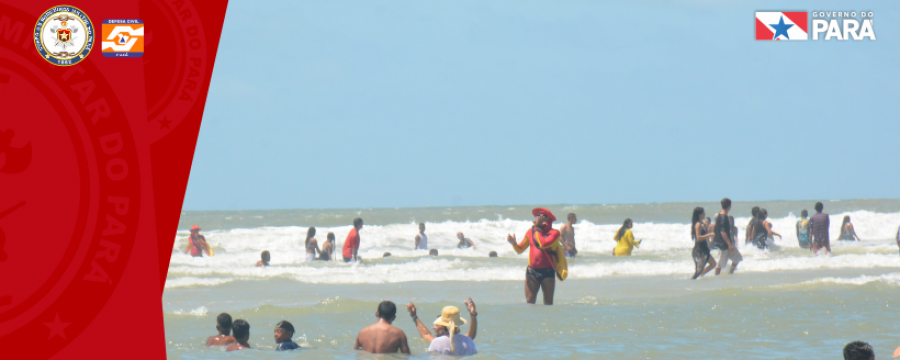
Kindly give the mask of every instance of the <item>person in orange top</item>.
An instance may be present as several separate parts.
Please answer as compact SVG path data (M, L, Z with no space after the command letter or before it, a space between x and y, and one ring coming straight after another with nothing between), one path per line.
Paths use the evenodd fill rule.
M552 228L552 222L557 220L547 208L536 208L531 212L535 217L534 226L525 234L521 243L517 243L515 234L508 234L507 240L513 247L516 252L520 254L530 247L529 256L529 265L526 270L525 289L526 303L535 304L538 290L543 291L544 305L552 305L555 288L556 277L564 280L568 274L564 253L564 248L560 241L560 232Z

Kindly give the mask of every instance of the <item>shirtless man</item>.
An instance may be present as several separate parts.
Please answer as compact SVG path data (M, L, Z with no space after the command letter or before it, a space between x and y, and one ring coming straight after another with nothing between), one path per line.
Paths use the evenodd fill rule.
M233 322L233 329L234 337L236 341L232 343L227 346L226 351L235 351L244 349L251 348L248 342L250 333L250 326L248 322L242 319L238 319Z
M396 317L396 307L394 303L390 301L384 301L379 304L378 309L375 314L378 319L376 323L361 330L358 335L354 347L355 350L363 350L372 353L396 353L399 351L404 354L410 354L407 338L405 334L402 330L391 325Z
M219 334L214 336L210 336L207 340L207 346L218 346L227 345L236 341L234 337L230 336L233 324L232 323L232 317L227 313L222 313L217 316L217 323L216 328Z
M420 233L415 236L415 245L414 249L419 250L419 249L424 250L428 250L427 243L428 238L425 234L425 223L420 223L418 227Z
M575 257L577 254L577 250L575 244L575 234L574 230L573 225L577 220L575 213L569 213L567 218L568 222L559 229L560 233L561 241L565 249L565 257Z

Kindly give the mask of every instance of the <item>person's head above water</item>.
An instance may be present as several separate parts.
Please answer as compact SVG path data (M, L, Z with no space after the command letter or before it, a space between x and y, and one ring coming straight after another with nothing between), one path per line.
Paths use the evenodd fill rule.
M359 230L364 226L363 221L361 218L357 218L353 220L353 225L355 229Z
M824 207L823 203L821 202L817 202L815 205L815 210L820 213L823 211Z
M283 320L275 325L274 334L274 339L276 343L280 343L290 341L295 331L294 327L289 321Z
M391 301L382 301L379 305L375 316L390 323L396 318L396 308L395 304Z
M871 345L866 342L860 341L854 341L849 343L844 347L843 351L843 355L845 360L874 360L875 358L874 350Z
M314 227L309 227L307 233L306 238L306 242L308 246L308 244L309 240L315 237L316 233L316 228Z
M245 320L241 319L238 319L233 322L233 326L232 326L234 338L239 342L245 342L249 339L250 331L250 327L249 323Z
M725 197L720 202L722 209L727 211L731 209L732 202L729 198Z
M420 233L424 233L426 228L425 224L423 223L419 223L418 228Z
M264 250L261 254L261 259L265 265L269 263L271 258L270 253L268 250Z
M567 216L567 218L568 222L573 223L575 223L577 220L577 218L575 213L569 213Z
M385 252L383 255L383 257L390 257L393 255L389 252Z
M325 241L333 243L335 242L335 236L333 232L329 232L327 235L327 240Z
M697 235L696 232L696 224L700 222L703 217L704 217L705 213L704 209L701 207L695 207L692 214L691 227L691 235L692 239L696 239Z
M232 318L228 313L223 312L217 316L217 323L216 328L218 332L222 335L229 336L233 327Z
M845 215L843 218L841 226L842 231L844 229L842 228L848 224L846 223L850 223L851 221L851 219L849 215Z
M808 215L808 211L805 209L804 208L801 212L801 216L802 218L806 218Z
M489 253L489 257L495 258L499 256L498 255L496 251L490 251Z
M431 256L438 256L438 250L436 249L430 249L429 254Z
M457 234L457 238L460 240L463 240L464 239L464 235L463 232L458 232Z
M623 223L623 224L617 232L614 239L617 240L621 239L621 238L625 233L626 231L632 227L632 221L630 218L626 218Z

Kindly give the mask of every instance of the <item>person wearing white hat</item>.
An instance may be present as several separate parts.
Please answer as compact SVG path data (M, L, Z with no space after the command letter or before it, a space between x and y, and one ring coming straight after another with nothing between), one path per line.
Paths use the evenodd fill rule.
M470 328L467 335L460 334L459 326L467 324L466 320L461 318L459 308L452 306L447 306L442 309L442 314L433 322L436 335L432 335L431 331L418 318L415 305L411 302L407 305L407 309L423 339L430 342L428 352L435 352L447 355L466 356L478 354L473 340L477 333L477 313L475 305L470 296L464 303L470 314L471 322Z

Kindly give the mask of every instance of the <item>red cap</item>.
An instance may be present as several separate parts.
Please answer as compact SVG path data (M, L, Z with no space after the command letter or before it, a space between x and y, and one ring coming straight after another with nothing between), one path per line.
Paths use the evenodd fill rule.
M536 208L532 210L533 217L534 216L538 216L539 214L543 214L547 216L552 220L550 221L556 221L555 217L550 210L546 209L547 208L539 207L541 208Z
M196 231L200 231L202 229L197 225L195 223L195 226L194 224L190 230L192 232Z

